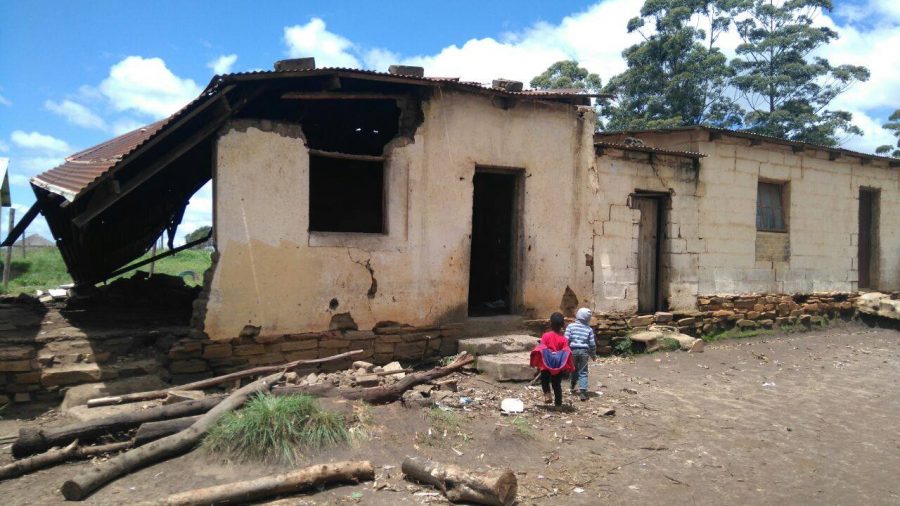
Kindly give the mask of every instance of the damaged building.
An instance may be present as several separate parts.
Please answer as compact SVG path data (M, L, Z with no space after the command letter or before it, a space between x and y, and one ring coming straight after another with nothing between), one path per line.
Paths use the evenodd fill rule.
M429 352L451 353L465 323L485 319L515 322L585 305L600 313L628 315L707 309L715 295L849 293L864 289L900 289L900 177L895 159L708 127L595 134L591 95L571 90L521 91L521 83L500 80L490 88L449 78L424 77L421 68L395 67L388 73L343 69L317 69L309 59L278 62L274 71L217 76L197 99L166 119L68 157L64 164L32 179L37 202L30 215L44 214L75 283L84 286L102 282L149 250L161 233L173 235L190 197L211 179L213 188L214 261L194 308L194 322L213 341L299 342L285 348L310 354L361 345L377 360Z

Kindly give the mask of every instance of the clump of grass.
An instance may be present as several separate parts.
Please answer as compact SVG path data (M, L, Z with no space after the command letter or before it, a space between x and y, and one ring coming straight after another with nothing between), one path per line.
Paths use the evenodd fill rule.
M469 440L468 436L461 431L462 419L457 413L450 411L446 411L439 408L433 408L425 412L425 417L430 426L428 432L417 437L422 443L432 446L439 446L447 442L447 439L456 436L461 436L464 442Z
M742 329L738 327L731 328L733 329L705 334L700 337L707 342L713 342L726 339L738 339L754 337L762 335L769 335L774 334L774 330L762 328L750 329Z
M623 355L628 356L633 354L632 348L633 342L631 339L626 337L627 338L615 340L614 348L614 352L619 355Z
M660 341L660 349L664 351L676 351L680 349L680 344L678 340L673 338L667 337L663 337Z
M512 419L511 424L516 430L520 436L526 439L534 439L535 436L527 419L520 416L518 416Z
M274 461L293 465L306 449L317 449L350 441L350 434L342 417L338 414L322 410L314 397L303 395L276 396L261 395L250 400L241 410L227 414L207 433L202 445L208 452L223 454L240 461Z

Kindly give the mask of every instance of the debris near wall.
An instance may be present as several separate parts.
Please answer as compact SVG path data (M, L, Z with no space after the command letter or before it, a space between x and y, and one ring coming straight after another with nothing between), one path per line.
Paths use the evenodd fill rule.
M875 316L898 322L900 322L900 292L895 292L888 294L877 292L868 292L860 295L856 301L856 307L859 312L866 315Z
M189 324L193 303L202 289L198 286L188 286L182 277L163 274L151 274L138 270L132 277L119 278L105 285L101 285L95 288L83 290L75 296L68 298L67 309L104 308L143 308L168 309L176 312L181 316L182 324Z

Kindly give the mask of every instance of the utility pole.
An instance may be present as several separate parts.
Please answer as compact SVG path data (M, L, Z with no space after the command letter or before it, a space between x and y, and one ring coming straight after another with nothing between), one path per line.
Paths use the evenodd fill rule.
M8 291L8 285L10 276L12 253L13 245L7 246L7 249L3 272L3 281L4 291ZM11 232L14 226L15 209L10 206L9 213L9 222L8 231Z

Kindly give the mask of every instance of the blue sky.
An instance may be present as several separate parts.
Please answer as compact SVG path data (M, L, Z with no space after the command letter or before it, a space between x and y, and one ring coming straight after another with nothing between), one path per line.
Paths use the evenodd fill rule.
M319 65L350 66L383 70L391 63L421 64L433 76L458 76L483 83L500 76L527 81L555 61L572 57L606 80L625 68L619 54L638 37L625 32L625 22L639 12L641 0L473 2L427 2L175 1L0 1L0 150L0 157L9 157L13 198L21 214L34 200L26 179L57 164L67 155L169 114L197 95L214 73L271 68L273 61L292 56L315 56ZM855 87L835 104L852 112L866 135L846 140L846 148L870 152L892 138L880 126L895 107L900 81L900 2L893 0L857 0L853 2L835 2L833 13L820 16L820 23L836 29L843 37L824 53L835 63L866 64L874 74L871 81ZM211 200L208 188L195 195L180 231L182 235L209 221ZM29 231L50 235L41 219ZM725 39L726 53L738 41Z

